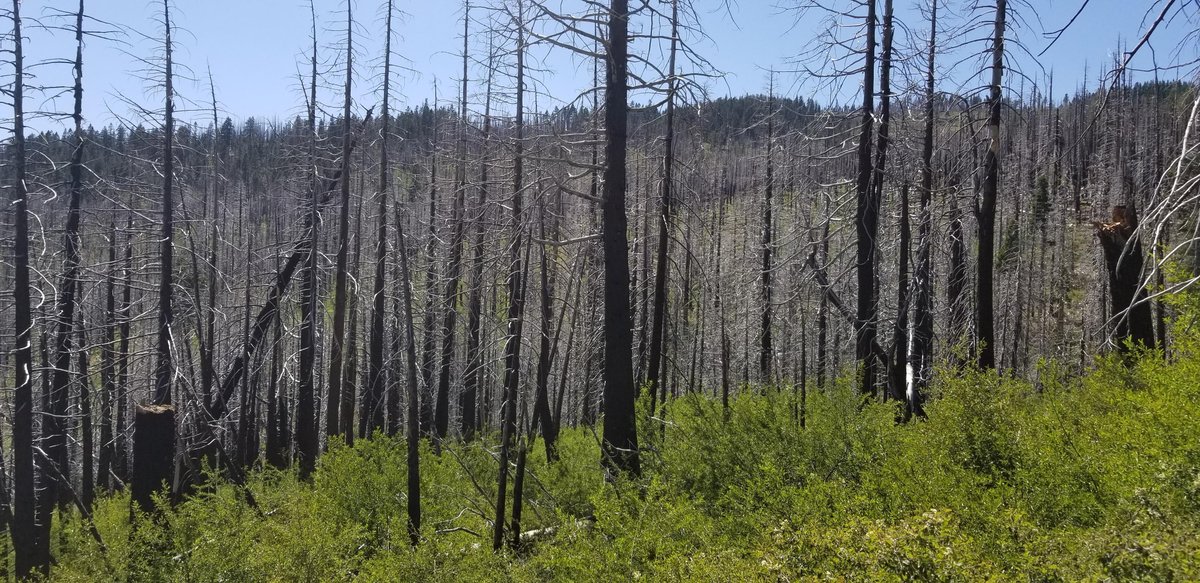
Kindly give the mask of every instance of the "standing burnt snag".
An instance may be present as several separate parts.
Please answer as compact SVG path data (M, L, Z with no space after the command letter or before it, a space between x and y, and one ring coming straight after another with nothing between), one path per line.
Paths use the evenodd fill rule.
M136 406L134 421L134 466L131 487L132 499L142 511L149 512L154 510L153 494L161 490L170 483L174 468L175 409L171 404L152 405Z
M1137 235L1137 216L1133 206L1119 205L1112 208L1112 222L1093 222L1105 256L1110 288L1111 312L1115 321L1114 335L1122 352L1128 350L1127 339L1134 345L1140 344L1152 349L1156 345L1153 330L1153 322L1150 304L1146 299L1147 293L1141 282L1144 259L1142 247Z

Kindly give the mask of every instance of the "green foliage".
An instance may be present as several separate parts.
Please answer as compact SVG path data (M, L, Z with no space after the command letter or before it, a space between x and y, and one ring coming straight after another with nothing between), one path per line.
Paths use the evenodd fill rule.
M996 252L996 258L995 263L1001 270L1006 271L1016 266L1016 260L1019 256L1022 250L1022 245L1020 227L1016 220L1008 223L1001 238L999 246Z
M335 446L321 460L312 484L300 483L292 473L262 470L247 485L259 505L255 510L239 487L221 483L155 518L141 517L131 527L127 496L100 499L95 522L108 547L103 553L77 519L55 521L56 580L396 581L797 580L967 581L988 580L1194 580L1200 577L1200 386L1200 334L1179 325L1170 362L1151 352L1129 366L1117 358L1100 358L1096 370L1079 379L1052 362L1040 362L1036 384L983 371L941 371L927 407L930 420L898 426L892 404L864 403L844 378L825 390L810 389L803 405L794 389L743 390L724 412L719 402L695 394L678 398L651 416L644 397L639 417L645 475L606 484L599 465L598 432L575 428L561 433L561 460L548 465L540 444L530 444L522 529L554 527L520 549L491 553L490 536L495 490L494 440L447 446L439 457L425 444L421 452L423 523L421 545L410 548L406 531L406 449L402 440L359 440L353 448ZM1181 298L1174 307L1183 314L1195 299ZM807 426L798 425L802 406Z
M1051 203L1048 178L1043 175L1039 175L1036 182L1033 205L1033 216L1035 224L1039 227L1044 226L1051 209Z

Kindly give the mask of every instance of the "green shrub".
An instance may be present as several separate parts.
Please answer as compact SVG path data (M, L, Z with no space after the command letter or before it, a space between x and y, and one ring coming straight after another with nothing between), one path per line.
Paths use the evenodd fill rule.
M644 461L644 475L607 484L599 464L598 429L564 429L559 441L560 460L550 465L539 440L529 444L522 529L548 529L522 548L492 553L490 544L496 487L495 435L468 444L446 444L440 455L421 444L422 525L420 546L410 547L406 526L406 443L384 437L333 447L322 457L311 484L299 482L294 473L263 470L253 473L247 487L258 504L251 507L242 488L221 482L155 518L142 516L131 526L127 495L104 497L96 503L95 524L108 547L103 552L76 516L55 521L55 578L66 581L123 580L267 581L271 580L458 581L764 581L834 579L895 581L1070 580L1194 580L1200 576L1200 347L1200 334L1179 329L1170 361L1151 351L1128 363L1114 356L1099 359L1095 370L1080 379L1053 362L1038 363L1036 383L991 372L941 370L931 394L928 420L897 425L894 405L863 402L844 378L824 390L809 389L800 427L798 393L792 387L740 391L725 412L719 402L695 394L675 399L651 417L643 398L639 415Z

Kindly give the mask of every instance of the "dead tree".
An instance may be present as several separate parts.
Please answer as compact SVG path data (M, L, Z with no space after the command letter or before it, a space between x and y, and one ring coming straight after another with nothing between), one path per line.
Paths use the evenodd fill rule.
M992 61L988 100L988 147L985 154L983 179L980 203L977 210L978 232L978 248L976 318L978 337L978 365L986 369L995 368L994 303L994 265L996 200L1000 167L1001 143L1001 123L1005 36L1007 12L1007 0L996 0L995 17L991 51Z
M340 418L339 411L343 378L345 334L347 305L347 278L349 249L351 144L351 121L353 66L353 30L352 3L348 0L346 4L345 74L342 137L341 172L341 195L339 215L333 315L333 323L326 405L326 434L331 437L338 435ZM349 431L349 427L342 430Z
M73 96L74 106L72 117L74 125L72 152L68 166L69 182L68 210L64 230L64 260L59 289L54 347L54 367L51 380L50 409L44 417L43 432L47 454L59 471L52 474L70 480L70 459L67 443L67 426L71 377L72 338L75 334L80 264L80 210L83 187L83 161L85 142L82 124L83 8L81 3L76 19L76 55L73 68L74 76ZM53 494L61 508L65 508L69 501L65 493L65 484L54 483Z
M174 158L175 123L171 27L169 0L163 0L164 52L164 109L163 124L161 229L157 343L153 403L157 405L170 405L172 397L171 391L174 372L171 331L173 320L172 300L173 296Z
M511 240L509 244L509 270L507 276L509 303L507 310L508 327L504 350L505 369L504 378L504 394L502 402L502 431L499 460L497 499L492 542L494 551L502 547L506 516L506 493L512 442L517 438L517 399L520 383L520 360L522 340L524 307L524 286L522 280L523 269L521 248L523 240L524 148L525 35L524 0L517 0L514 26L516 33L515 108L513 134L513 182Z
M468 331L467 346L467 360L460 405L463 439L470 439L482 426L480 410L477 406L483 360L482 339L483 333L482 300L484 280L484 253L486 210L490 185L488 151L490 145L492 125L491 111L493 67L489 66L487 79L481 142L480 146L481 154L477 200L475 205L474 228L472 251L471 285L467 302Z
M15 388L13 399L13 448L14 486L12 540L15 553L16 575L18 579L27 579L37 570L48 576L49 562L49 540L38 540L34 460L32 374L33 367L32 346L32 309L30 289L28 210L26 176L26 153L23 98L24 86L23 38L21 30L20 0L13 0L10 16L14 43L12 62L14 73L11 93L13 113L13 143L9 151L13 168L12 199L14 218L13 264L14 268Z
M105 317L103 339L100 358L101 401L100 414L100 442L98 462L99 485L109 493L115 490L115 482L110 475L115 467L114 404L118 394L115 371L115 349L117 324L115 271L117 262L115 222L110 222L108 229L108 268L105 275Z
M437 251L438 235L437 230L438 160L437 127L440 114L440 110L435 82L434 93L433 126L429 143L428 230L424 251L426 266L424 289L425 302L422 327L421 371L422 393L420 416L421 433L425 436L434 436L434 373L437 343L436 339L437 329L436 304L438 276L437 271Z
M175 134L173 73L170 0L163 0L163 16L165 56L164 65L164 88L165 94L162 161L163 187L160 253L160 269L157 342L153 398L150 404L135 408L134 431L134 451L131 493L134 502L145 512L153 509L153 494L171 481L175 459L175 409L171 403L174 366L172 351L173 235L174 138Z
M441 440L447 436L449 427L449 408L450 379L453 363L456 326L466 222L464 216L466 191L467 153L467 98L468 76L468 50L470 6L468 2L464 6L461 94L456 154L455 189L451 218L452 230L443 301L442 341L436 398L434 429L437 439Z
M871 140L874 123L875 59L876 27L876 4L874 0L866 0L867 12L865 19L865 39L863 73L863 93L858 153L856 189L857 201L855 218L856 240L857 309L855 323L856 361L861 370L858 375L860 394L872 397L875 393L876 363L872 355L872 344L876 341L877 311L875 254L878 231L878 202L871 187L872 177L872 151Z
M636 387L634 383L632 355L632 320L630 310L630 298L626 203L626 161L627 157L629 8L627 0L612 0L607 15L608 25L605 86L605 160L602 203L601 239L604 252L604 315L603 320L605 344L604 371L604 422L601 461L608 470L641 474L635 415Z
M297 447L296 453L300 466L300 476L306 479L313 470L318 449L315 398L315 373L317 302L316 298L318 271L317 267L319 226L320 219L319 212L316 141L317 35L315 9L310 1L312 46L310 84L310 94L308 102L307 172L311 177L309 187L309 205L306 229L301 252L305 263L299 291L300 312L299 381L297 397L295 439ZM243 368L249 365L249 344L247 344L246 357ZM278 309L276 304L272 312Z
M380 149L380 168L378 192L379 206L375 253L375 266L372 293L372 305L368 352L368 384L366 401L361 404L363 417L366 421L362 434L365 438L376 431L384 429L385 399L387 379L384 364L384 355L386 304L386 259L388 242L387 208L390 186L389 182L390 90L392 25L394 10L393 0L388 0L385 19L385 44L383 77Z
M418 382L416 344L413 322L412 280L408 262L408 249L405 237L403 223L397 211L396 229L399 243L400 271L401 279L400 283L403 306L403 333L405 342L407 399L406 434L407 458L407 527L411 545L416 546L420 539L421 513L420 488L419 439L419 387ZM395 205L398 210L400 205Z
M773 157L774 125L774 78L772 73L767 105L766 170L762 217L763 216L761 247L761 311L759 371L763 385L769 386L772 382L772 366L773 352L771 327L772 323L773 286L772 279L774 270L773 259L773 215L774 161Z
M872 169L871 187L873 192L871 203L878 214L883 196L886 174L887 156L890 144L891 88L890 79L893 59L894 15L892 0L884 0L882 44L880 58L880 103L875 160ZM901 356L890 359L883 364L891 371L888 377L888 390L892 398L898 400L903 398L903 392L899 385L902 381L904 368ZM892 353L902 355L901 345L905 344L903 328L894 328ZM906 236L902 235L901 242L901 252L902 278L907 277L908 242ZM896 309L907 310L907 280L902 279L898 286L901 302ZM872 235L872 244L877 246L878 230L878 217L875 216L875 230ZM902 213L907 221L907 191L904 191ZM874 259L876 250L870 251Z
M676 87L676 54L678 42L678 0L671 0L672 15L666 96L666 111L661 189L660 194L658 225L658 241L656 254L655 279L653 298L653 316L646 385L651 397L651 411L656 410L656 402L662 365L664 358L666 316L668 307L669 252L673 209L672 191L674 159Z
M930 13L930 30L926 68L924 104L925 114L921 159L919 192L918 241L915 286L916 290L914 318L909 361L914 374L907 400L905 418L914 414L923 415L922 396L932 374L933 344L933 269L931 257L932 249L933 159L936 104L935 67L937 40L937 16L938 0L931 0Z

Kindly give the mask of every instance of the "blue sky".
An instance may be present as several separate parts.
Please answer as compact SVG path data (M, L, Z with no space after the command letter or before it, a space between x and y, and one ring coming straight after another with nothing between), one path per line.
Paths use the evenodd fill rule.
M278 119L298 114L303 104L297 79L309 40L309 11L304 0L174 0L173 16L178 29L176 60L185 67L176 90L197 109L209 108L207 71L211 69L222 116ZM802 14L779 8L773 0L696 0L696 14L707 37L687 36L692 46L726 76L706 82L710 96L766 92L768 69L797 70L796 57L832 26L821 14L812 11ZM90 15L129 30L121 43L98 39L87 40L85 51L85 117L97 127L117 119L138 120L129 102L157 108L162 97L137 75L144 67L134 56L152 57L162 50L153 40L161 34L157 19L161 4L145 0L89 0ZM1031 57L1017 54L1015 64L1038 83L1045 83L1043 69L1055 74L1055 93L1060 96L1083 83L1095 87L1102 64L1112 62L1119 41L1134 45L1157 12L1148 15L1153 0L1093 0L1069 31L1035 63ZM395 51L406 59L408 69L397 79L401 107L433 99L435 80L442 99L453 98L461 67L461 4L451 0L410 0L397 3L406 14L399 24ZM530 51L541 71L533 74L544 94L536 97L539 109L549 109L582 92L591 84L591 62L542 46ZM359 111L378 102L376 86L383 40L380 0L356 0L357 106ZM1048 44L1043 31L1058 29L1070 19L1082 0L1022 0L1017 33L1032 54L1040 53ZM345 28L343 1L318 0L319 40L330 74L321 98L330 111L338 109L341 57L336 52ZM845 99L857 89L857 79L832 87L801 73L780 74L777 84L781 93L827 102ZM73 35L27 24L27 61L73 57ZM1179 55L1173 52L1185 34L1196 28L1193 13L1191 20L1168 21L1152 43L1160 64L1196 58L1195 39L1189 40ZM48 26L63 23L50 13L55 8L74 10L74 0L25 0L23 14ZM943 58L945 64L963 60L955 69L946 71L946 90L957 90L972 85L966 72L977 64L962 51ZM926 0L897 0L897 14L911 29L912 42L920 42L927 28L915 7ZM42 94L28 97L27 108L67 111L70 99L49 88ZM43 86L65 85L70 79L67 65L49 64L34 69ZM480 54L487 49L487 36L477 22L471 36L472 53ZM472 109L480 109L482 87L472 83ZM1149 67L1151 52L1145 48L1132 65ZM212 114L198 111L184 117L207 120ZM54 128L60 123L43 119L34 125ZM948 33L955 41L970 37L969 32ZM473 82L483 75L479 67L472 67ZM547 0L549 5L570 4L569 0ZM962 9L963 0L943 0ZM948 25L960 20L946 15Z

